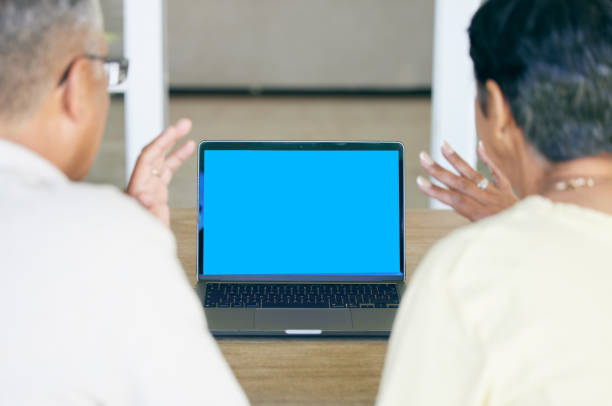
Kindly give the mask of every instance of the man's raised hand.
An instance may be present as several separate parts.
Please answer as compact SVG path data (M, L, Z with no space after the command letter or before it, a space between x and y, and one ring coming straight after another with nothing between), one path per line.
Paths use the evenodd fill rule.
M170 223L170 216L168 204L168 186L176 170L194 153L196 146L194 141L189 140L171 154L170 152L177 142L184 137L191 131L192 125L191 121L187 119L181 119L174 125L169 127L159 136L144 148L137 161L126 191L131 196L137 200L152 214L162 221L168 227Z

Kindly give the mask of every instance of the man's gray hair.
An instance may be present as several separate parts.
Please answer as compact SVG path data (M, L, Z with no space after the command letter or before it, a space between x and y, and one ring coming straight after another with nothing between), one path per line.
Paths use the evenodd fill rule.
M19 120L32 113L38 108L50 90L59 83L58 70L63 68L59 64L66 64L66 58L72 56L76 57L79 53L96 52L96 43L95 32L102 29L103 23L99 0L0 0L0 120L7 121Z

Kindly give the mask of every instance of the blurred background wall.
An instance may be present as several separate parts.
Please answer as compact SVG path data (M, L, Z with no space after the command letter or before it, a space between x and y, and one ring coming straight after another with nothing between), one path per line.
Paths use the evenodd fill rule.
M169 110L171 121L186 116L195 122L191 138L197 141L206 139L287 140L390 140L403 142L406 148L406 203L408 208L426 208L428 202L416 188L413 178L422 173L416 158L420 150L429 150L430 130L430 99L433 33L434 0L167 0L168 70L171 93ZM122 96L115 96L112 101L105 139L88 180L125 187L124 121ZM171 186L170 207L195 207L196 163L194 158L177 173ZM112 55L122 55L122 0L101 0L106 21L106 30L117 38L110 45ZM281 91L282 96L269 96L269 89Z
M170 85L175 88L261 87L326 88L355 88L422 89L431 87L433 28L433 0L172 0L167 2L169 73ZM121 36L122 28L122 0L102 0L108 30ZM113 54L121 54L121 41L116 41L112 48Z

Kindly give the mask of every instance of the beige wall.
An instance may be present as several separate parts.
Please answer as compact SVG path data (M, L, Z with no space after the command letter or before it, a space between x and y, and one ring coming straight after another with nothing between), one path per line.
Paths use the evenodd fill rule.
M430 86L431 81L433 21L433 0L167 0L168 20L169 71L171 84L175 86L281 86L314 87L322 86L359 87L417 87ZM121 0L102 0L109 30L121 32ZM121 47L116 45L112 51L119 53Z

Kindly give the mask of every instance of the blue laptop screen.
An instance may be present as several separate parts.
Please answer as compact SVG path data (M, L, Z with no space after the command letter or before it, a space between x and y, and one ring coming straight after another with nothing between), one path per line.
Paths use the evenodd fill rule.
M228 150L205 150L202 157L199 191L200 270L204 276L273 276L278 275L345 276L401 277L400 244L400 172L398 151L360 151Z

